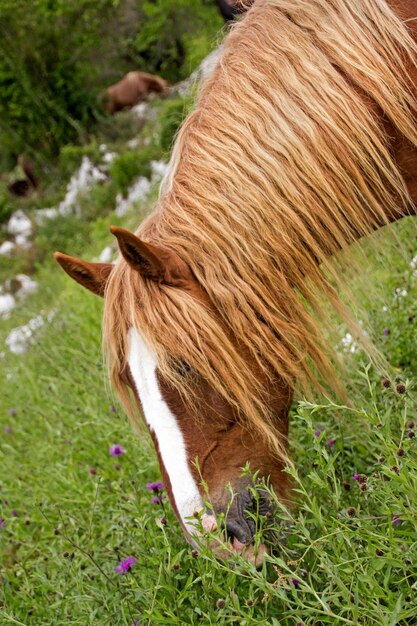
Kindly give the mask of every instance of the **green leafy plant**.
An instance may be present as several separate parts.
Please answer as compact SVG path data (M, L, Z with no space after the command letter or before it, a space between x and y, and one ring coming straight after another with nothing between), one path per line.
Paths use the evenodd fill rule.
M166 154L170 152L177 132L182 122L191 108L193 101L192 95L168 100L163 103L160 109L159 120L159 143L162 151Z
M154 145L150 145L142 148L143 149L125 151L113 161L109 169L109 173L118 191L126 193L128 188L134 180L140 176L143 176L147 178L151 178L151 159L158 157L158 150Z

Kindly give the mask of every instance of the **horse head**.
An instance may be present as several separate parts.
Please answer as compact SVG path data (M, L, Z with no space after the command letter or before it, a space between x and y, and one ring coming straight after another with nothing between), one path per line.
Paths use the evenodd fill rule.
M149 344L144 329L131 325L127 331L126 358L119 367L118 376L120 384L128 387L144 417L154 443L169 498L188 539L192 542L197 533L195 516L200 516L203 529L213 530L218 527L217 519L219 514L232 551L245 554L248 559L259 565L266 550L262 545L255 554L252 544L255 532L255 518L257 514L270 515L272 504L265 490L260 490L255 499L252 478L255 472L284 500L287 487L286 475L274 449L262 434L253 430L240 415L236 407L225 399L222 394L189 363L180 345L171 355L174 370L192 393L186 397L160 370L157 354ZM111 231L117 238L122 256L121 262L140 281L161 288L180 290L215 315L207 294L199 284L189 267L172 250L146 242L122 228L112 227ZM107 286L116 269L112 264L90 263L56 252L56 260L69 275L80 284L97 295L107 298ZM268 400L275 423L277 438L286 443L288 431L288 412L293 392L280 380L260 381L269 392ZM248 353L242 357L255 378L263 376ZM216 553L225 554L224 548L212 545ZM151 314L158 318L157 304ZM204 508L207 501L211 504L209 509ZM186 316L186 310L177 313Z

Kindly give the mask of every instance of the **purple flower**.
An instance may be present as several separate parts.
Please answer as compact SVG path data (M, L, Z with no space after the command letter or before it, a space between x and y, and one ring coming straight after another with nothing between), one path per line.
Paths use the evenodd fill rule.
M160 495L156 496L154 496L152 500L153 504L154 504L158 505L163 503L161 502L165 499L164 496Z
M399 516L397 515L392 515L391 522L392 525L395 526L400 526L402 522Z
M12 516L16 517L18 516L18 512L16 510L12 510Z
M116 458L123 455L126 452L120 444L116 444L112 446L111 446L109 450L109 454L114 458Z
M5 528L6 526L4 519L0 518L0 528Z
M298 588L300 583L299 580L295 579L292 579L292 584L297 588Z
M331 448L334 447L336 440L334 439L330 439L328 442L328 446Z
M323 428L319 428L321 429L316 430L314 434L314 435L316 438L320 437L321 433L325 430Z
M359 479L359 474L357 473L355 473L352 478L354 479L352 480L358 481Z
M140 624L139 619L135 619L132 623L131 626L140 626Z
M8 409L8 414L11 416L15 416L17 414L17 410L13 408L9 408L11 409Z
M11 433L11 429L12 430L10 426L6 426L4 429L4 433L6 434Z
M116 413L116 408L113 404L110 408L110 410L112 413Z
M116 568L116 572L122 575L130 571L132 567L136 562L137 561L135 557L127 557L127 558L120 562L119 564Z
M390 329L386 328L383 330L383 334L385 335L389 335L390 333Z
M147 483L146 486L147 489L156 492L154 493L158 493L163 490L163 483L159 481L160 482L155 482Z

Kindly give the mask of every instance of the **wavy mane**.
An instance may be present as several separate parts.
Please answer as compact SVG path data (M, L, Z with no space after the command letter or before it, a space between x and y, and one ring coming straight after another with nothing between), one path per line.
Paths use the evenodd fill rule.
M191 391L172 365L172 358L183 358L227 400L235 406L238 417L267 437L278 454L283 454L268 407L264 388L255 380L242 355L249 353L269 385L274 376L293 388L297 380L303 388L320 387L320 379L339 394L343 390L332 364L333 354L315 320L325 316L329 303L351 326L356 326L337 294L336 285L344 283L336 266L328 258L387 222L387 213L410 201L403 179L392 160L378 119L385 115L410 142L417 146L417 136L413 118L416 103L407 85L407 65L415 63L416 47L404 24L383 0L258 0L228 35L218 66L201 90L196 107L183 124L173 148L171 172L163 187L158 208L136 231L144 239L173 249L190 267L214 306L217 317L182 291L141 279L123 260L119 260L106 290L104 342L110 363L112 380L127 405L127 391L118 376L126 361L128 328L138 326L157 353L161 372L188 398Z

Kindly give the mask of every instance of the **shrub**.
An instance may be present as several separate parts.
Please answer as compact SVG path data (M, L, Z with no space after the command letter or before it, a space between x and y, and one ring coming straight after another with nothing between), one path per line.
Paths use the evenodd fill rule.
M80 199L81 213L84 220L92 222L97 218L105 216L114 210L116 196L118 191L115 183L111 180L108 180L101 183L94 185L90 191L85 196Z
M87 156L96 163L100 161L101 157L99 149L96 144L90 144L85 146L67 145L63 146L60 151L59 160L60 173L64 179L69 179L81 164L83 157Z
M116 186L117 190L124 194L133 181L140 176L151 178L151 160L159 156L158 150L154 145L150 145L138 150L130 150L125 152L116 158L111 165L109 172L112 179Z
M37 252L37 257L39 261L51 255L54 250L67 251L75 255L80 254L86 247L90 240L91 225L85 220L73 214L70 214L65 216L61 216L57 219L45 220L39 227L34 240L34 246Z
M6 221L10 216L13 211L13 206L9 199L7 193L0 191L0 224Z
M190 96L186 96L171 100L164 101L160 111L160 119L159 142L161 150L165 153L169 153L171 149L177 132L181 124L191 107L193 100Z
M174 2L170 0L142 0L141 5L141 17L140 26L136 36L128 47L130 54L140 68L153 68L149 70L160 74L172 83L186 77L212 49L215 36L223 24L219 14L213 3L207 4L200 0L178 0Z
M32 4L29 12L26 0L17 0L11 3L6 0L0 0L0 8L2 36L0 42L0 116L3 122L0 130L2 147L15 156L30 147L33 152L57 152L60 145L85 136L85 130L97 114L96 91L98 68L87 62L92 48L100 48L100 17L105 20L112 8L112 0L99 0L93 4L90 0L80 0L76 3L66 3L61 0L53 3L43 0Z

